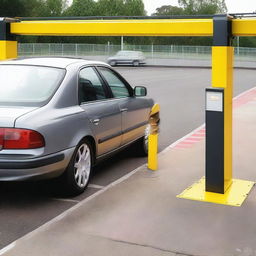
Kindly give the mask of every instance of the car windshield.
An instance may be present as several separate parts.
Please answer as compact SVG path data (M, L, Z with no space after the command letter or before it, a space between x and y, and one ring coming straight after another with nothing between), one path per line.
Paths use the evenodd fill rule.
M57 68L36 66L18 65L0 65L0 105L2 106L6 105L11 106L41 106L45 104L50 99L57 89L65 74L65 70Z

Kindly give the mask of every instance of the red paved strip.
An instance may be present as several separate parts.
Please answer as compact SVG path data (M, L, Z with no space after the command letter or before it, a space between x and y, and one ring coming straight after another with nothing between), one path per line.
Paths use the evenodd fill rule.
M205 129L201 129L201 130L195 132L195 133L181 141L175 146L173 147L176 148L189 148L196 143L202 140L205 136Z
M191 135L193 137L200 137L202 138L206 135L204 134L200 134L196 133Z
M184 140L186 141L182 141L177 145L191 145L195 144L195 142L191 142Z
M186 141L190 141L197 142L202 140L202 138L198 138L200 137L196 138L190 137L185 140Z
M192 146L191 144L190 146L180 145L179 144L177 145L173 148L178 148L183 149L181 148L185 149L193 147Z
M205 136L206 129L204 128L201 129L196 131L188 137L184 138L184 139L174 146L174 148L183 148L183 149L192 147L194 144L202 140ZM256 101L256 88L253 89L248 91L234 99L233 100L233 109L236 108L253 101Z
M205 128L204 128L202 129L201 129L197 131L188 137L183 139L183 140L179 142L176 146L173 147L175 148L189 148L196 143L202 140L203 138L204 140L205 134Z
M233 108L237 108L241 106L242 105L249 103L250 101L254 101L256 96L256 89L253 89L249 91L234 99L233 100Z

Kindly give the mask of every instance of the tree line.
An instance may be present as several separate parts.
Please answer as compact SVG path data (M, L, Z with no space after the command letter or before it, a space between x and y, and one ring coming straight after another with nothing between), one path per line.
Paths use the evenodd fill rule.
M143 16L147 15L143 0L74 0L69 4L68 0L0 0L0 17L62 17L85 16ZM225 13L228 11L224 0L178 0L178 6L166 5L157 8L155 13L151 16L180 15L210 15L218 13ZM212 45L212 38L202 37L125 37L125 43L130 44L157 44L172 45L176 44L183 45ZM120 44L120 37L59 37L21 36L19 39L20 42L29 42L68 43L103 43ZM255 38L240 38L240 46L254 47L256 46L256 42Z

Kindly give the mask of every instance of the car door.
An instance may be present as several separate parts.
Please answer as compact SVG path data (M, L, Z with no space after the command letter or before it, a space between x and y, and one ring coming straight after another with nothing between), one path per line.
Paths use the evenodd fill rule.
M86 113L86 114L90 121L90 127L93 133L96 140L97 146L97 156L101 155L113 150L119 147L121 143L121 115L118 102L114 101L109 98L108 91L102 80L96 71L94 67L84 67L79 71L78 92L79 103Z
M112 93L112 97L118 102L122 117L122 145L126 144L139 138L144 135L145 128L148 123L148 118L149 108L146 99L141 98L137 98L133 96L133 90L129 84L117 73L111 69L104 67L96 67L100 72L104 78L104 79L110 88Z

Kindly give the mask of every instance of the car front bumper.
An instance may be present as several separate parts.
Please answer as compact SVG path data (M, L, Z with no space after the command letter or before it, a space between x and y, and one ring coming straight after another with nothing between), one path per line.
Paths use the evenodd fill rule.
M75 149L76 148L71 148L60 152L42 157L30 158L19 160L14 159L10 160L0 159L0 181L13 181L30 180L45 179L57 177L63 173L68 165Z

